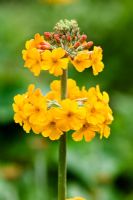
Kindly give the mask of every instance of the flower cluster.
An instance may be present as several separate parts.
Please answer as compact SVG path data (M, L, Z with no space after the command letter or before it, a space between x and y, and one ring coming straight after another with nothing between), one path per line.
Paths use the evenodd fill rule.
M59 76L63 74L63 69L68 69L68 63L71 62L74 67L75 67L77 71L82 72L87 68L92 67L94 76L103 70L104 66L102 59L102 48L95 46L91 51L90 49L93 45L92 41L87 42L87 36L84 34L80 34L79 28L77 22L74 20L69 21L67 20L60 20L54 28L54 32L44 32L43 36L37 33L34 38L26 42L25 48L22 52L25 63L25 67L29 68L30 71L36 76L40 75L41 70L48 70L50 74L54 74L55 76Z
M56 140L60 138L61 135L70 130L73 130L72 136L73 140L78 141L82 140L83 138L88 142L92 140L97 133L99 133L101 138L104 137L108 137L110 133L110 129L108 125L112 122L113 118L112 116L112 112L108 104L109 100L108 94L105 92L101 93L99 87L100 86L93 87L88 90L84 87L80 90L75 81L71 79L67 79L68 94L68 98L64 100L61 100L61 82L58 80L53 81L51 84L51 91L44 96L39 89L34 89L34 85L30 85L27 92L24 94L15 96L14 101L13 108L15 113L14 118L15 122L20 124L27 133L32 129L34 133L38 134L41 133L44 137L48 137L52 140Z

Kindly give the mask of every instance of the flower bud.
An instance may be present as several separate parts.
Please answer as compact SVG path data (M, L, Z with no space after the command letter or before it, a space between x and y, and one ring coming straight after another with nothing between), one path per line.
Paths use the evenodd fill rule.
M37 45L37 48L42 50L46 50L51 48L51 45L49 43L45 42L41 42L41 43Z
M67 39L70 43L71 39L71 36L69 35L68 34Z
M83 34L80 39L81 43L82 42L86 41L87 37L87 35Z
M93 41L90 41L84 44L83 45L84 48L88 49L93 46L94 42L93 44Z
M66 39L66 35L62 35L62 37L61 37L64 41Z
M44 35L46 39L50 39L51 37L51 33L49 32L44 32Z
M78 48L80 46L80 42L79 41L74 44L74 48Z
M47 50L51 49L51 45L48 43L41 46L42 51L43 50Z
M58 42L60 42L60 38L59 34L54 34L54 39Z

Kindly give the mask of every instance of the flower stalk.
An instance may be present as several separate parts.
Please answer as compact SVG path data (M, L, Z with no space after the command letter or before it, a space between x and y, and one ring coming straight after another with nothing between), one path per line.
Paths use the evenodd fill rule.
M64 133L61 137L59 143L60 143L59 146L59 156L58 177L58 200L65 200L66 198L66 148L67 150L66 143L66 134ZM63 73L61 77L61 95L62 99L65 99L67 96L67 70L63 70Z

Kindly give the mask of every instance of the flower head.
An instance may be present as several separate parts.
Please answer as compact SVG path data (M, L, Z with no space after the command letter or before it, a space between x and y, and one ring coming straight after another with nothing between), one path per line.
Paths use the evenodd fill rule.
M87 37L85 34L81 34L78 24L75 20L60 20L55 26L53 32L44 32L44 37L39 34L35 34L34 39L27 41L25 47L26 49L22 51L23 57L25 62L24 66L28 68L36 76L38 76L42 70L48 70L50 74L57 76L61 76L64 69L68 69L68 63L71 62L74 66L78 72L81 72L88 68L92 66L94 75L96 75L103 70L104 65L102 61L102 51L101 47L94 46L94 48L91 52L90 49L93 45L92 41L87 42Z
M48 69L50 73L50 74L54 74L56 76L62 75L63 71L63 69L67 69L68 63L68 58L66 58L64 57L66 53L62 48L58 48L51 51L49 50L44 51L42 54L42 68L43 70L47 70Z
M61 85L60 81L56 80L51 83L51 91L44 96L40 89L35 89L34 85L30 85L27 92L21 95L16 95L14 98L13 108L15 113L14 118L15 122L20 124L24 129L27 133L32 129L33 132L37 134L41 134L45 137L48 137L52 140L56 140L60 138L63 133L70 130L74 131L72 135L73 140L80 141L84 138L86 142L90 141L95 137L96 133L100 133L100 138L105 137L107 139L110 133L110 129L109 125L111 124L113 119L111 107L110 109L109 104L109 98L106 92L101 93L99 86L93 87L88 90L84 87L80 90L75 81L69 78L67 82L68 88L68 98L64 100L61 100Z

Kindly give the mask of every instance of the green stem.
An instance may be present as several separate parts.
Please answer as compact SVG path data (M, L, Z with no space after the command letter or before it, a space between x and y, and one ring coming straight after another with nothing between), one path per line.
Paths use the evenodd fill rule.
M61 137L59 143L60 141L59 148L59 157L58 174L58 200L65 200L66 198L66 133L64 133ZM65 99L67 96L67 70L63 70L63 75L61 77L61 95L62 99Z

